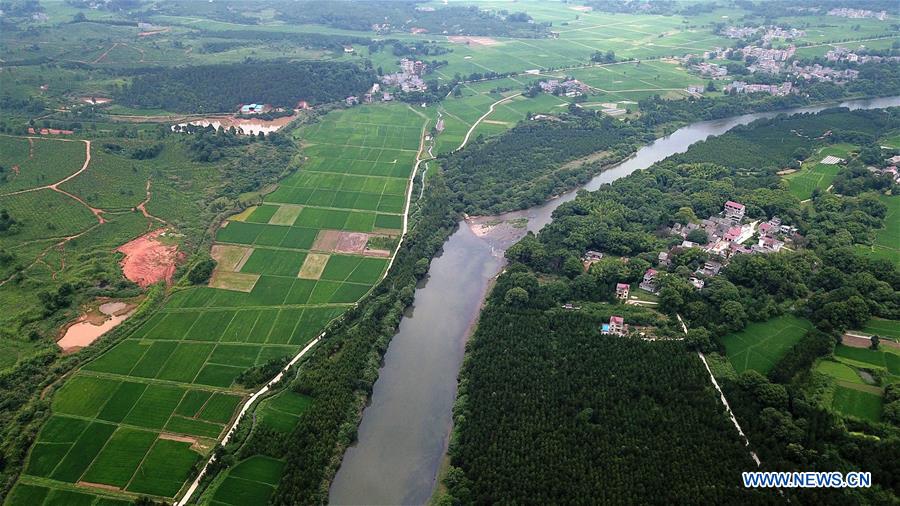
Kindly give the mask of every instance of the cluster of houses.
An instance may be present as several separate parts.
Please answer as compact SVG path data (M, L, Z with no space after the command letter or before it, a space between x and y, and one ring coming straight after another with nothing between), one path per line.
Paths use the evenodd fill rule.
M379 97L382 102L388 102L393 101L394 97L390 92L381 90L380 84L374 83L370 91L364 94L361 99L357 96L348 96L345 100L346 105L351 106L362 103L369 104L374 103Z
M671 258L674 254L689 248L699 248L708 253L711 258L695 271L695 275L689 281L698 289L702 289L705 283L704 279L716 276L734 255L743 254L765 254L780 252L788 241L793 241L799 238L796 228L782 223L778 217L773 217L769 220L761 223L757 221L745 223L745 205L729 200L724 206L721 214L703 220L699 223L675 224L670 228L670 233L681 237L683 241L669 250L658 254L658 266L668 268L671 264ZM653 293L658 293L658 270L650 268L646 271L639 285L640 289ZM688 240L687 238L694 230L703 230L707 237L707 243L702 245ZM747 243L754 235L758 239L752 244ZM620 290L617 286L617 297Z
M827 15L832 16L843 17L855 19L872 18L883 21L887 19L887 15L886 11L881 11L877 12L863 9L843 8L835 8L828 11Z
M28 127L27 130L28 134L33 135L70 135L75 133L71 130L48 128L38 128Z
M847 48L842 47L838 47L834 49L827 51L825 55L826 60L834 62L847 61L847 62L863 64L867 63L896 62L900 61L900 56L892 56L888 57L873 55L861 55L854 52Z
M398 87L404 92L423 91L427 91L427 85L421 76L426 73L427 65L421 61L407 59L405 58L400 60L400 72L384 75L381 79L382 83L388 86L393 86Z
M558 79L551 79L538 82L538 84L543 92L558 95L563 95L567 97L576 97L590 92L590 87L580 81L573 79L560 80Z
M692 66L692 68L702 75L714 78L726 77L727 73L727 69L723 66L713 63L705 62L701 62Z
M892 179L895 183L900 184L900 169L898 169L898 165L900 165L900 154L889 158L884 161L884 167L868 167L869 170L877 174L890 175Z
M768 42L774 39L794 40L802 37L806 35L805 31L792 28L786 29L776 26L739 27L729 26L722 30L721 34L727 37L735 39L745 39L756 36L759 32L763 32L761 37L764 41Z
M848 69L840 70L816 64L809 66L800 66L795 63L790 69L790 73L799 78L812 81L831 82L842 82L856 79L859 75L859 71L852 69Z
M743 81L734 81L725 87L726 93L766 93L777 96L785 96L790 94L794 91L792 82L785 82L776 85L762 84L749 84Z

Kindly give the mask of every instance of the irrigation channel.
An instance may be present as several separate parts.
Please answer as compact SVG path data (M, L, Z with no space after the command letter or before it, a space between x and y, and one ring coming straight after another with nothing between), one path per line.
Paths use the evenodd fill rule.
M442 253L432 260L428 277L417 289L412 308L404 318L386 353L369 405L365 408L358 432L358 442L348 449L330 490L330 503L342 505L415 505L427 503L434 489L437 475L447 447L452 422L451 411L457 388L457 375L463 358L465 344L491 282L502 269L504 251L527 231L538 231L551 220L552 213L560 204L575 199L577 189L536 207L485 219L462 221L458 229L444 245ZM580 189L593 190L687 149L690 145L755 120L785 114L822 111L826 106L815 106L768 113L749 114L723 119L693 123L640 149L630 158L598 175ZM900 106L900 96L849 101L838 105L854 109L872 109ZM485 234L482 224L506 223ZM509 222L522 222L527 219L526 226L508 226Z

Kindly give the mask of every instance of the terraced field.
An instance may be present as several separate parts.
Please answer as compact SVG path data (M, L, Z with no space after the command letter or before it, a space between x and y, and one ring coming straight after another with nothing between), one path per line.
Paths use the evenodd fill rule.
M368 246L369 240L396 237L402 233L407 189L426 119L407 106L400 105L360 107L331 114L298 132L309 160L302 170L287 178L263 204L237 216L220 228L212 254L220 260L209 285L173 293L163 308L125 340L78 371L52 397L52 416L40 433L20 482L12 492L18 504L92 503L94 495L72 498L65 495L85 492L114 497L146 495L162 499L175 497L209 454L249 392L235 380L250 367L294 355L321 332L322 328L365 294L383 276L393 252ZM243 461L230 472L215 499L216 504L243 504L242 497L268 497L281 474L279 461ZM289 431L292 421L313 398L285 399L277 397L267 401L262 417Z

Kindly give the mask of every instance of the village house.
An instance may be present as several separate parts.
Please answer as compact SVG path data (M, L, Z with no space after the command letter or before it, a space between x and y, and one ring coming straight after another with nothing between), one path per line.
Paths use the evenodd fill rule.
M628 300L630 289L630 285L626 283L617 283L616 288L616 298L622 300Z
M659 273L655 270L651 268L646 271L640 284L639 283L639 288L645 291L656 294L658 290L657 274Z
M351 106L359 104L359 98L355 96L348 96L345 100L346 105Z
M620 316L611 316L609 322L609 323L601 325L601 334L608 335L625 336L628 331L628 326L624 322L624 318Z
M709 260L704 263L704 265L696 271L697 274L701 274L708 277L713 277L718 275L723 266L718 262Z
M697 290L701 290L705 285L705 281L699 278L695 277L691 277L690 276L689 281Z
M665 267L669 267L671 264L671 260L670 260L668 252L660 252L658 256L658 264L661 266Z
M732 201L727 201L724 206L723 212L725 217L730 220L734 224L739 224L743 220L745 213L745 205Z

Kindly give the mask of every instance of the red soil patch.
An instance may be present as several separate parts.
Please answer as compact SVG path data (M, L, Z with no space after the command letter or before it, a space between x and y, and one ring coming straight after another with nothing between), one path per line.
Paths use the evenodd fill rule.
M369 235L364 233L350 232L342 232L334 251L342 253L358 254L363 252L368 241Z
M144 288L163 279L170 283L173 275L178 257L176 245L167 245L159 241L159 236L167 229L161 228L137 238L119 247L117 251L124 253L126 257L121 263L125 277Z
M177 434L165 433L160 433L158 437L160 439L191 443L197 443L197 438L193 437L176 435Z

